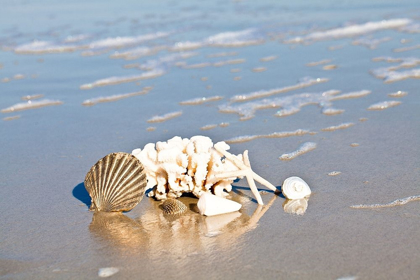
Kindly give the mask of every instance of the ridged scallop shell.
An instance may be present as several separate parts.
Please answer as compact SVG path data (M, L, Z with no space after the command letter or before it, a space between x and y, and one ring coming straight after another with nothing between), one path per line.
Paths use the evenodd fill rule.
M165 214L172 215L177 215L182 214L187 210L187 206L183 203L180 201L176 199L169 198L162 203L162 209Z
M295 177L290 177L285 180L282 186L282 192L285 197L289 199L300 199L308 196L312 193L307 183L302 179L294 176Z
M100 160L90 169L85 178L84 185L92 200L90 210L110 212L115 212L128 211L134 208L142 199L146 188L147 181L143 166L139 160L131 154L119 152L109 154Z

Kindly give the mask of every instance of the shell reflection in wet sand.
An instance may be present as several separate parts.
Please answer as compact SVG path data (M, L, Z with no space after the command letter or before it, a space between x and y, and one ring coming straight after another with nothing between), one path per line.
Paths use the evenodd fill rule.
M118 249L129 248L140 248L147 244L147 240L148 236L145 232L141 224L119 212L94 212L89 229L94 236L99 237L100 241L103 241Z
M283 208L286 213L301 215L302 215L306 212L308 205L308 200L307 198L303 198L301 199L287 199L283 204Z
M228 250L241 241L240 236L256 228L260 219L273 204L278 196L274 195L265 206L259 205L250 217L245 213L239 212L209 217L201 216L196 208L197 198L183 197L179 198L189 209L181 216L165 215L160 208L160 202L149 199L150 205L139 218L132 219L120 213L95 212L92 219L89 229L92 234L99 243L105 242L106 246L122 253L145 254L152 259L170 258L176 261L189 255L213 250L216 245ZM244 197L239 194L233 193L233 199L242 201Z

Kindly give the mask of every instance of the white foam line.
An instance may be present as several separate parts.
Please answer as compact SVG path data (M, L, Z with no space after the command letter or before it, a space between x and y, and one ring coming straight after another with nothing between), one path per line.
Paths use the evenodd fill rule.
M169 36L171 33L163 32L157 32L157 33L128 37L112 37L91 42L87 44L65 44L68 42L74 43L86 39L90 35L81 35L78 37L68 37L64 42L66 43L56 43L48 41L36 41L29 43L19 45L13 49L15 53L22 54L37 54L54 53L71 52L83 49L90 49L90 51L82 53L83 56L97 55L99 50L100 49L99 54L103 53L105 49L118 48L136 45L144 42Z
M344 129L354 126L354 123L350 123L352 122L348 123L343 123L339 125L335 126L332 126L321 129L323 131L333 131L337 130Z
M373 104L366 109L368 110L383 110L400 105L401 103L401 101L382 101L384 102L380 102Z
M33 101L29 100L28 102L23 103L19 103L7 108L1 110L2 113L7 113L19 111L44 107L49 106L59 105L63 104L63 102L58 100L42 99L44 100L39 100Z
M333 60L329 59L324 59L326 60L322 60L314 62L307 63L306 66L311 67L321 65L330 63Z
M310 131L308 130L298 129L294 131L279 132L275 132L270 134L252 135L248 135L235 137L224 141L227 143L232 144L246 142L261 138L282 138L294 136L302 136L310 133Z
M234 59L222 61L214 62L212 65L216 67L218 67L226 65L240 64L246 62L246 59L242 59L243 58L239 59Z
M235 56L239 53L235 52L222 52L220 53L208 54L207 57L210 58L218 57L231 56Z
M208 37L200 41L188 41L178 42L168 49L174 51L179 51L192 50L204 47L242 47L251 45L255 45L264 43L263 39L257 35L257 29L253 28L238 31L228 32L219 33ZM224 56L223 54L219 56Z
M386 204L380 204L362 205L364 204L358 205L354 205L350 206L350 208L357 209L372 209L381 208L392 207L397 206L404 205L412 201L420 200L420 195L415 195L417 196L412 196L396 200Z
M267 62L272 61L278 58L278 57L277 55L274 55L270 56L264 57L259 60L262 62Z
M368 37L364 37L355 40L351 43L354 45L358 45L366 47L370 49L375 49L380 44L391 40L393 38L389 37L385 37L378 39L376 39Z
M91 106L95 105L99 103L111 102L116 101L122 99L145 94L149 92L146 90L142 90L142 91L124 94L113 95L104 97L99 97L86 100L82 103L82 105L87 106Z
M211 46L220 47L238 47L252 45L261 44L265 41L261 38L258 38L256 34L258 29L252 28L243 30L240 31L219 33L215 35L209 37L204 40L204 43Z
M37 99L44 97L44 94L36 94L32 95L29 95L23 96L22 95L21 100L25 100L25 101Z
M34 42L21 45L18 46L14 48L14 52L18 54L37 54L56 53L69 52L73 52L80 49L86 48L85 46L71 45L59 44L55 44L51 42L45 41L34 41Z
M187 65L182 66L183 69L195 69L208 67L212 66L212 64L208 62L202 62L204 63L199 63Z
M194 50L202 47L205 45L201 42L195 42L189 41L185 41L183 42L179 42L175 43L172 47L169 48L170 51L183 51Z
M198 105L209 102L217 101L223 99L223 97L221 96L213 96L209 97L201 97L184 101L178 103L181 105Z
M168 121L166 120L172 119L178 117L182 115L182 111L175 111L177 112L172 112L159 116L155 116L146 121L149 123L154 123Z
M420 78L420 68L398 72L397 70L405 68L411 68L415 67L420 64L420 59L412 57L404 58L381 57L373 58L373 61L384 61L392 63L401 62L398 65L384 68L378 68L371 71L372 75L379 79L383 79L385 83L390 83L410 78Z
M161 56L156 59L147 60L147 61L141 64L139 68L145 70L151 70L159 68L160 69L165 69L170 66L174 65L176 62L181 60L190 58L197 55L199 53L195 52L186 52L184 53L177 53Z
M388 96L396 98L404 97L404 96L408 95L408 93L404 91L396 91L398 92L390 93L389 92Z
M160 51L166 49L163 46L150 48L151 47L147 47L141 46L143 47L139 47L132 49L124 51L115 51L112 55L111 53L110 58L116 59L120 59L121 58L127 60L131 60L136 59L141 57L153 55Z
M14 115L16 116L11 116L3 118L4 121L9 121L13 120L18 119L22 116L18 115Z
M420 33L420 23L417 22L413 22L409 24L400 28L400 31L411 33Z
M284 154L279 157L279 159L284 160L291 160L301 155L313 150L317 147L317 144L313 142L306 142L299 147L299 149L293 152Z
M64 43L74 43L82 41L88 39L92 37L90 34L80 34L76 35L71 35L67 36L64 40Z
M420 44L418 45L416 45L408 47L397 48L393 49L393 52L402 52L418 49L420 49Z
M410 78L416 79L420 78L420 68L415 68L417 69L413 69L404 71L390 71L382 72L380 75L382 76L385 83L391 83L404 80Z
M405 26L412 22L411 20L406 18L396 19L385 20L373 22L369 22L362 24L358 24L344 27L340 28L331 29L326 31L314 32L306 36L302 37L296 37L286 41L286 43L299 43L307 41L314 41L336 39L341 38L358 36L370 33L381 30L388 29L393 29Z
M233 96L230 100L232 102L240 102L252 100L254 99L266 97L295 90L311 86L319 83L323 83L329 81L329 79L325 78L310 78L306 80L297 84L280 88L277 88L269 90L262 90L254 92L247 94L237 95Z
M287 116L299 112L303 106L312 105L317 105L322 108L322 113L328 114L332 111L338 111L332 108L332 101L340 99L361 97L370 93L370 91L365 90L352 92L347 94L337 95L340 92L336 90L330 90L325 92L315 93L304 93L287 96L248 102L239 105L225 104L219 106L219 111L223 113L237 113L242 121L250 119L254 117L257 110L270 109L281 107L282 109L276 112L275 116L280 117Z
M98 40L90 43L88 46L90 49L107 48L117 48L135 45L138 44L148 41L166 37L170 35L170 33L164 32L157 32L155 33L147 34L138 36L116 37L111 37L104 39Z
M350 99L363 97L370 94L372 92L368 90L361 90L363 91L350 92L350 93L338 95L330 98L330 101L333 101L346 99Z
M81 85L79 89L91 89L95 87L113 85L141 80L155 78L161 76L166 72L162 70L153 70L137 75L126 76L122 76L116 77L116 76L98 80L91 83Z
M208 124L210 125L206 125L200 128L202 130L210 130L215 128L218 126L215 124Z

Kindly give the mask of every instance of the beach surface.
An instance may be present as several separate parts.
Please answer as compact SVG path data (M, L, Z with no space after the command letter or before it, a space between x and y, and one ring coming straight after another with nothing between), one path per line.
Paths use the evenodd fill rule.
M124 5L111 1L38 1L3 3L0 12L0 149L1 153L0 168L0 279L91 279L108 277L119 279L418 279L420 275L420 82L420 4L416 1L355 1L349 2L319 1L278 4L271 1L181 1L126 1ZM163 215L159 202L146 196L131 212L110 214L89 212L90 198L83 185L86 173L99 159L112 152L126 152L177 136L189 138L195 135L209 136L214 142L226 141L234 155L248 150L253 170L281 190L284 179L295 175L304 179L313 190L309 200L296 205L258 184L264 205L259 207L245 179L235 181L229 198L244 205L239 212L211 217L200 216L196 209L197 198L187 196L179 198L190 208L184 215L174 218Z

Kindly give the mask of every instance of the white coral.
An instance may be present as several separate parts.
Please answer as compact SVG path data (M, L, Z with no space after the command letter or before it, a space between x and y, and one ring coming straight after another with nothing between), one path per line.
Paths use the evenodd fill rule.
M142 149L136 149L131 153L138 158L144 166L147 177L147 188L153 188L149 195L159 200L163 200L169 197L178 198L184 193L192 193L198 197L204 192L212 192L217 195L223 197L227 195L225 191L229 192L232 188L231 183L240 176L239 172L240 168L231 161L224 158L224 155L215 149L216 146L226 151L230 148L225 142L219 142L214 145L210 138L203 136L195 136L189 139L176 136L166 142L149 143ZM233 156L242 163L243 161L243 155Z

